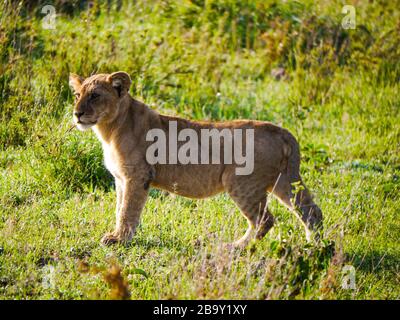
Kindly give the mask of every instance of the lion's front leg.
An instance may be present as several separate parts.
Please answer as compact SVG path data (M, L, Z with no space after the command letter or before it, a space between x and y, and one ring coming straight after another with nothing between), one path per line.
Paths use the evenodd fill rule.
M116 195L116 217L118 220L119 213L121 206L123 194L122 193L122 180L118 178L115 179Z
M125 179L120 181L119 188L117 185L117 202L116 225L114 232L106 234L101 241L103 244L108 245L115 243L125 243L130 241L140 220L140 215L145 204L148 194L148 188L144 188L143 183L141 183L142 179Z

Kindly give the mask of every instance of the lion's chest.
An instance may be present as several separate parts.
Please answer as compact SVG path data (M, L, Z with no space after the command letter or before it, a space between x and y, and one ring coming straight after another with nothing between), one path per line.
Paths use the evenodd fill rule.
M120 173L119 160L117 154L113 148L109 145L104 143L103 145L104 161L106 167L115 178L120 178Z

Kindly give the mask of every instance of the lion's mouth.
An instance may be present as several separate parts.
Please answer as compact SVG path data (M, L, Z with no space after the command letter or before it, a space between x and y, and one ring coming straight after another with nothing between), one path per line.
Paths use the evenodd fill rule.
M84 125L94 125L98 122L97 121L89 122L91 121L85 122L84 122L80 120L79 121L78 119L77 124Z
M83 122L79 120L79 121L75 122L77 123L77 128L81 131L85 131L90 128L94 126L95 124L96 126L97 121L91 122Z

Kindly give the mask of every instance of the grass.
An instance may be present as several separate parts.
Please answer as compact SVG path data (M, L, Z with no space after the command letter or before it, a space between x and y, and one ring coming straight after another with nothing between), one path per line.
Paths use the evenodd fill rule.
M53 1L58 15L55 30L42 29L42 1L16 2L2 1L0 14L0 299L91 299L95 298L170 299L399 299L400 169L399 81L400 77L399 24L399 2L354 2L357 15L357 29L348 31L341 27L343 1L173 1L112 2ZM106 248L99 245L100 236L113 229L115 194L112 179L103 166L101 147L93 134L71 130L72 96L68 86L68 73L73 72L86 76L96 72L126 70L133 79L131 94L162 113L196 119L218 120L244 118L272 121L291 130L300 142L302 151L302 175L324 213L325 240L320 244L306 244L302 228L296 219L271 197L270 206L278 222L262 241L238 252L226 251L221 244L239 238L246 230L246 221L226 194L205 200L191 200L152 190L142 217L142 222L131 245ZM345 266L354 266L356 279L355 289L343 289ZM278 67L284 69L286 76L278 81L270 73Z

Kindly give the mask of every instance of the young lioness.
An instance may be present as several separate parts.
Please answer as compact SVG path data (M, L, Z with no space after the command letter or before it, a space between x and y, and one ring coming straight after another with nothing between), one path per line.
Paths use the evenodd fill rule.
M85 79L71 73L69 82L75 94L76 100L73 115L75 123L80 130L93 129L102 144L106 166L115 178L117 199L116 204L116 226L114 231L105 235L101 241L107 245L131 240L147 198L150 186L163 189L186 197L199 198L208 197L224 191L230 195L248 221L249 227L244 236L233 244L236 246L244 246L254 237L260 240L271 228L275 220L267 207L267 193L272 193L299 217L305 226L307 236L313 230L320 229L322 225L322 212L312 199L299 174L300 157L298 144L293 136L286 130L267 122L255 121L207 122L192 121L159 114L142 103L132 98L128 92L132 81L126 72L116 72L111 74L98 74ZM251 174L238 175L236 170L239 165L235 161L228 163L194 164L151 163L146 155L149 146L154 143L146 138L150 129L158 129L166 133L167 138L171 122L176 123L178 132L184 129L192 129L199 134L202 129L232 130L237 129L244 130L253 129L254 156ZM225 139L221 139L220 150L223 155L226 144ZM178 145L183 145L181 140Z

